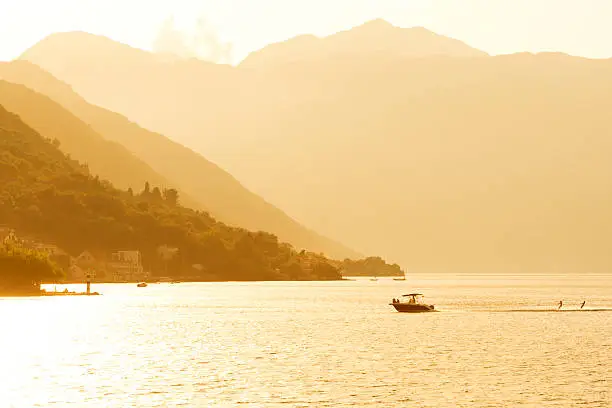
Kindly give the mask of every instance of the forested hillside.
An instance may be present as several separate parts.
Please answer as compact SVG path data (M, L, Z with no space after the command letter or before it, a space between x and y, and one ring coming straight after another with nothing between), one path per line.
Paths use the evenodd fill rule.
M137 249L142 252L144 264L152 269L152 273L160 272L161 264L157 250L162 245L180 248L168 271L169 276L209 280L339 279L339 272L321 256L295 250L288 244L279 243L276 236L263 232L252 232L220 223L206 213L181 207L178 192L173 189L162 190L147 183L140 192L118 190L109 183L91 175L86 167L64 155L59 149L55 140L43 137L27 125L17 116L0 107L0 223L59 246L74 256L84 250L106 253L120 249Z
M341 270L342 276L403 276L404 272L399 265L386 263L381 257L369 257L361 260L353 260L347 259L337 265Z

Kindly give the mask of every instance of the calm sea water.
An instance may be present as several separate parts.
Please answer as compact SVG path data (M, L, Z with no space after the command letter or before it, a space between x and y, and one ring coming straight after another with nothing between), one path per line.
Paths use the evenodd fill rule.
M0 298L0 407L174 407L378 406L447 407L612 407L612 275L548 276L444 276L411 276L405 281L363 279L339 282L151 284L146 289L131 285L95 285L101 297ZM391 298L417 290L441 312L425 314L399 314L388 303ZM550 311L563 298L567 312ZM585 311L570 312L586 300Z

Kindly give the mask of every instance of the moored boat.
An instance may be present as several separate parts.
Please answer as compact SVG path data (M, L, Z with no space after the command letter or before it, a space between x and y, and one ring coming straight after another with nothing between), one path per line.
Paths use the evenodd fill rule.
M146 282L141 282L137 284L137 287L142 288L142 287L146 287L148 286Z
M388 304L393 306L398 312L410 313L414 313L431 312L436 311L434 305L428 305L424 303L423 299L423 295L418 293L408 294L402 296L409 299L406 301L402 301L399 299L394 299L392 303Z

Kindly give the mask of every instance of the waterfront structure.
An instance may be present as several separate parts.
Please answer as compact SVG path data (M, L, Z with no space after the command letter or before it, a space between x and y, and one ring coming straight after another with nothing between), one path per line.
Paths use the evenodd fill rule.
M113 281L117 282L136 281L146 280L148 274L144 270L142 263L142 257L140 251L136 250L124 250L120 251L117 251L111 254L111 262L108 263L112 270Z

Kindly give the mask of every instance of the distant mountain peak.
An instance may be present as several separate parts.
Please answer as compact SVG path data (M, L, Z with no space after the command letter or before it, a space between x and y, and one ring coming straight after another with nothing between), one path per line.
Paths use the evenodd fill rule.
M106 60L110 58L114 60L120 60L126 58L131 60L152 58L149 52L131 46L114 40L105 36L90 33L82 31L69 31L54 33L49 35L24 52L18 59L30 61L35 63L40 60L53 61L54 69L47 68L52 74L57 75L57 71L61 72L68 59L73 58L83 58L97 60Z
M104 36L83 31L67 31L65 32L59 32L53 33L44 38L31 48L23 53L26 54L33 49L51 45L52 46L59 44L70 47L89 47L94 46L129 47L128 45L120 43Z
M422 27L405 28L396 26L383 19L373 19L355 27L321 38L306 35L295 37L286 41L268 45L262 49L251 54L242 62L240 66L260 69L267 66L299 61L320 60L336 56L380 57L382 55L393 57L411 57L444 56L463 57L488 56L485 52L476 49L458 40L441 35Z
M354 29L352 30L361 28L376 29L382 29L395 28L395 26L391 23L381 18L371 20L367 21L359 26L352 28Z

